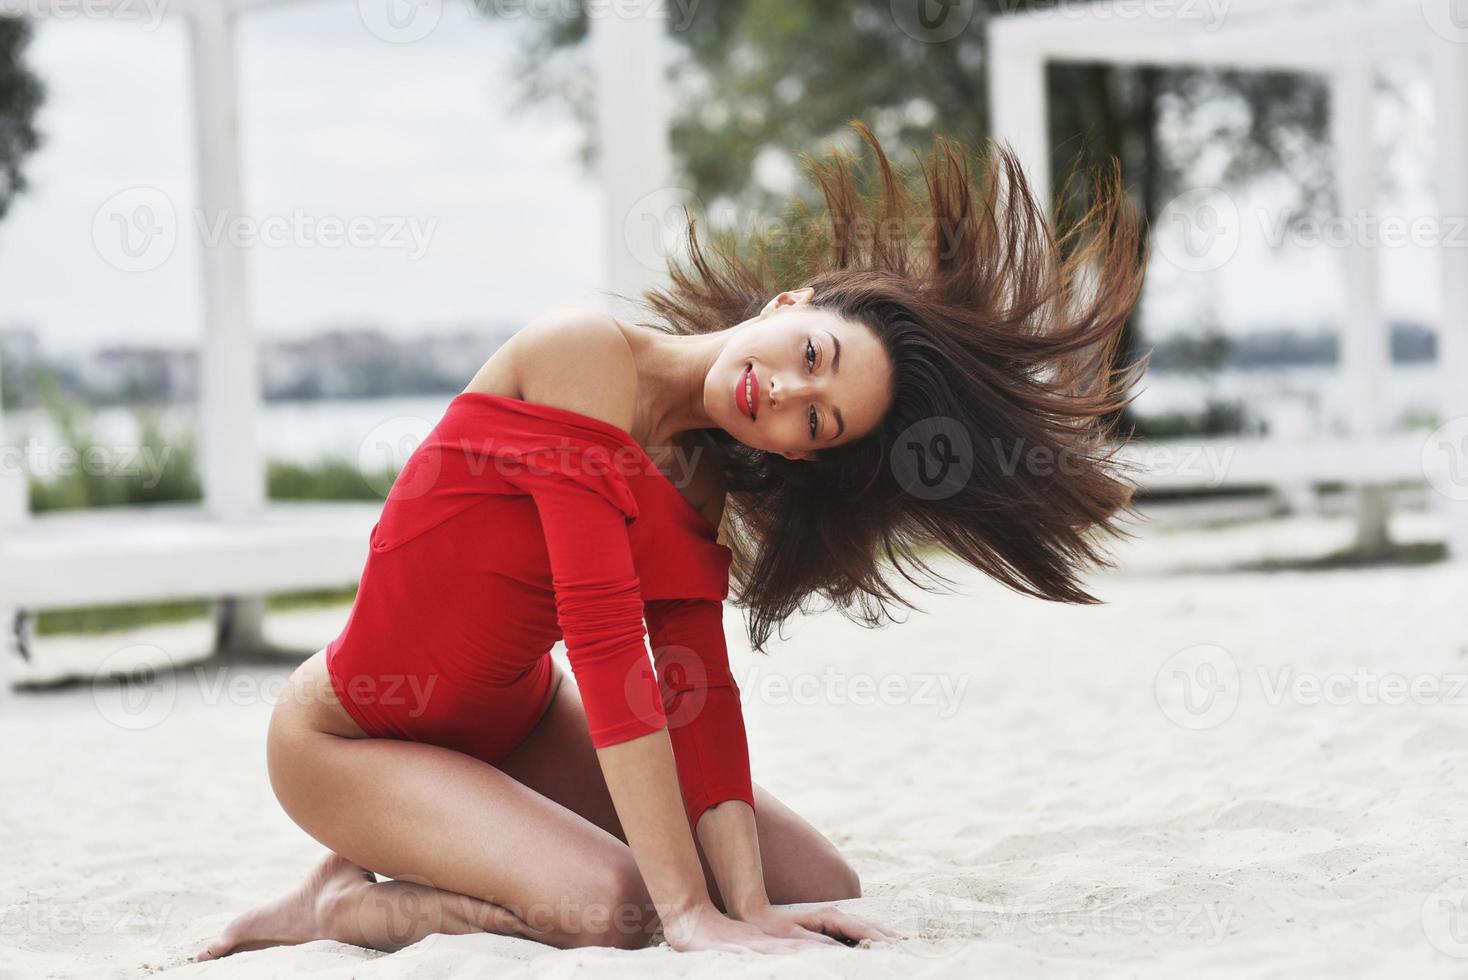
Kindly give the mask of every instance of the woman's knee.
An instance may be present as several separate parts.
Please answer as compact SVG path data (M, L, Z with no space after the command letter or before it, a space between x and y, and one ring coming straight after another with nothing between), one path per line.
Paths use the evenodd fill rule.
M313 744L331 736L324 735L312 726L310 712L310 680L305 674L305 664L289 678L272 710L266 737L266 756L268 777L277 799L290 815L301 790L312 782Z
M809 885L810 897L801 900L807 902L832 902L860 898L862 893L859 875L841 855L832 848L832 852L813 865Z
M584 886L585 903L571 910L571 919L565 923L567 932L579 938L580 944L630 949L646 946L654 925L655 911L631 851L626 851L589 869L588 880Z

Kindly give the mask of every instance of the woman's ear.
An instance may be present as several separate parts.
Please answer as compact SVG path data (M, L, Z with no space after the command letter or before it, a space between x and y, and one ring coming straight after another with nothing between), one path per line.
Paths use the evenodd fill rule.
M790 291L782 291L770 300L761 311L760 317L766 316L781 306L790 306L808 302L813 298L814 292L813 287L804 287L798 290Z
M781 454L786 458L793 461L813 461L817 458L815 452L807 450L805 451L786 451Z

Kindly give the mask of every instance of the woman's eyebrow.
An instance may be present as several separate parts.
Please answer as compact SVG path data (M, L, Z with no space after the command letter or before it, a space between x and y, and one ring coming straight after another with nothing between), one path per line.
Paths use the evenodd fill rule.
M833 374L838 373L841 354L841 345L839 339L828 328L827 332L832 342L834 353L831 365ZM833 407L833 412L838 428L832 439L839 439L844 432L846 427L840 408Z

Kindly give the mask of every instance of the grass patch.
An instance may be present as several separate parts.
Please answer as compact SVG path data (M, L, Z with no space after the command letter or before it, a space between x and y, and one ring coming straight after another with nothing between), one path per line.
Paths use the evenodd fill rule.
M189 600L44 610L37 614L35 629L37 635L76 634L97 634L167 623L184 622L211 617L215 603L210 599ZM356 586L280 593L267 596L267 610L286 611L350 604L356 595Z
M1387 567L1424 566L1444 561L1448 558L1446 545L1441 542L1420 542L1408 544L1395 544L1379 550L1365 550L1352 547L1314 558L1302 559L1273 559L1233 566L1228 571L1237 572L1327 571Z

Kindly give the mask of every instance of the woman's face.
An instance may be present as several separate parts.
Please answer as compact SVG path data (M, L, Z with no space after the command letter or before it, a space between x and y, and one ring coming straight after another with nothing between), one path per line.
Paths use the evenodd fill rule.
M778 294L757 316L730 331L726 343L704 381L704 406L715 423L747 446L784 455L791 459L813 459L818 451L855 441L874 431L890 406L891 365L881 342L869 328L812 305L812 288Z

